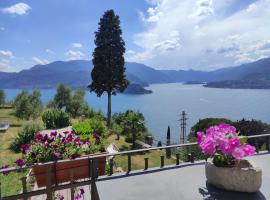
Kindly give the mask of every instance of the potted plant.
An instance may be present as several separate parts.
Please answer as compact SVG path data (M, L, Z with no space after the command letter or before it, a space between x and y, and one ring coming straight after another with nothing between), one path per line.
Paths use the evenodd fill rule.
M207 158L207 161L205 167L206 176L208 183L220 188L233 191L246 192L254 192L258 191L261 186L262 182L262 171L260 168L256 167L254 163L249 160L243 159L243 157L251 155L255 153L256 149L252 146L246 143L248 137L239 136L239 134L236 130L236 128L227 124L219 124L221 125L212 126L207 129L205 133L203 132L197 132L197 141L200 148L204 154Z
M51 180L53 184L58 183L56 184L65 182L70 181L70 170L73 170L73 176L74 180L86 178L90 178L90 170L91 166L87 155L92 155L95 153L105 153L102 146L101 139L97 133L94 133L88 137L91 139L86 139L81 141L80 137L76 136L72 131L68 131L61 133L54 131L49 134L43 135L39 133L35 135L35 139L29 144L23 144L22 146L23 158L18 159L16 162L18 166L29 165L33 165L33 172L35 176L37 183L38 187L42 187L46 185L46 168L50 164L51 172ZM97 166L99 175L104 175L105 173L106 157L98 158L98 166ZM60 160L67 160L65 161L57 162Z

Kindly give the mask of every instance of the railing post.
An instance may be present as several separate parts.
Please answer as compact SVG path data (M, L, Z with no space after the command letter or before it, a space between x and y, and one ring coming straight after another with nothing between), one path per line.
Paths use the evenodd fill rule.
M73 169L70 169L69 172L70 176L71 188L70 187L71 200L74 200L75 190L73 186L74 180L74 173Z
M128 154L128 168L127 172L129 173L131 170L131 154Z
M180 156L179 153L176 153L176 165L179 165L179 160Z
M22 194L27 193L27 184L26 177L22 177L21 179L22 185L22 193L24 193ZM27 198L22 199L25 200L27 200Z
M51 175L52 171L51 173L51 168L52 168L50 164L48 165L46 165L46 188L47 192L46 196L47 194L47 199L45 200L52 200L53 198L52 184Z
M109 162L110 171L109 173L110 177L113 173L113 157L112 157Z
M267 136L266 143L266 148L270 153L270 136Z
M148 157L144 158L145 163L145 167L144 170L147 170L148 168L148 158L146 158Z
M1 180L0 182L0 200L2 200L2 196L1 189L2 185L1 184Z
M90 172L91 172L90 174L91 178L91 200L98 200L100 199L98 193L96 185L96 181L95 180L98 176L98 174L96 172L97 168L96 167L96 162L95 162L96 160L95 159L91 159L91 163L90 161L91 165L90 164L91 169Z
M194 163L194 152L192 151L189 155L188 153L188 158L189 162Z
M258 154L260 150L259 149L259 143L258 138L254 138L255 145L256 149L256 151Z
M160 167L163 168L164 166L164 155L162 155L160 156L161 160L161 164Z

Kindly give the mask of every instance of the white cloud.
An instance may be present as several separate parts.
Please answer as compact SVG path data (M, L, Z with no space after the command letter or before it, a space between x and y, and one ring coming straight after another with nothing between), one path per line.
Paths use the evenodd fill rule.
M128 54L132 55L136 53L134 50L129 50L125 53Z
M12 14L23 15L27 14L30 9L31 11L31 7L28 4L24 3L18 3L13 5L9 7L7 7L2 9L2 12Z
M235 0L148 0L150 6L144 13L140 10L139 14L145 26L145 30L134 35L134 43L142 50L129 56L130 61L142 62L149 65L157 68L162 67L177 67L199 69L212 69L235 65L239 63L248 62L264 57L270 57L270 11L270 0L258 0L252 3L240 2L247 5L238 6L239 1ZM239 6L238 10L232 9Z
M46 49L45 52L49 54L55 54L55 52L50 49Z
M70 50L65 53L65 54L68 58L68 60L79 60L83 58L84 56L84 54L80 51L76 51Z
M72 47L77 48L82 48L84 46L80 43L72 43Z
M43 59L36 57L32 57L32 61L36 63L37 64L44 65L49 63L49 61L45 59Z
M12 71L11 62L12 59L15 58L15 57L11 51L0 50L0 70L3 71Z
M0 58L6 59L10 59L15 57L14 56L12 52L10 51L0 50Z

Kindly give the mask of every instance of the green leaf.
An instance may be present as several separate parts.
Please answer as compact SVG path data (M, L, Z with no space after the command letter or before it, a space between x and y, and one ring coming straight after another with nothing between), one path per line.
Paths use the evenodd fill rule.
M243 144L247 143L248 137L246 136L239 136L240 143L243 145Z

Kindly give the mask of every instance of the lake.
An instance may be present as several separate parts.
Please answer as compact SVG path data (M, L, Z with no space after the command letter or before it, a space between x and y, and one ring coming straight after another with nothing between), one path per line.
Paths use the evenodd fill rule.
M175 142L179 142L180 134L180 128L179 124L180 114L184 109L188 115L187 126L188 132L191 126L195 124L200 119L208 117L219 117L228 118L234 120L239 120L243 118L250 119L256 119L261 120L264 122L270 123L270 90L231 89L226 89L206 88L201 85L186 85L179 83L173 83L169 84L155 84L151 85L146 89L151 89L154 93L145 95L133 95L119 94L112 98L112 112L124 111L128 109L134 109L143 113L146 119L147 126L156 138L154 139L165 141L166 136L167 126L170 125L172 138ZM87 92L86 99L89 105L97 110L100 109L106 113L107 103L106 95L98 99L95 94L91 94ZM45 104L52 98L55 93L55 89L45 89L40 91L42 92L42 100ZM7 100L12 100L14 97L21 90L9 89L4 92L6 92Z

